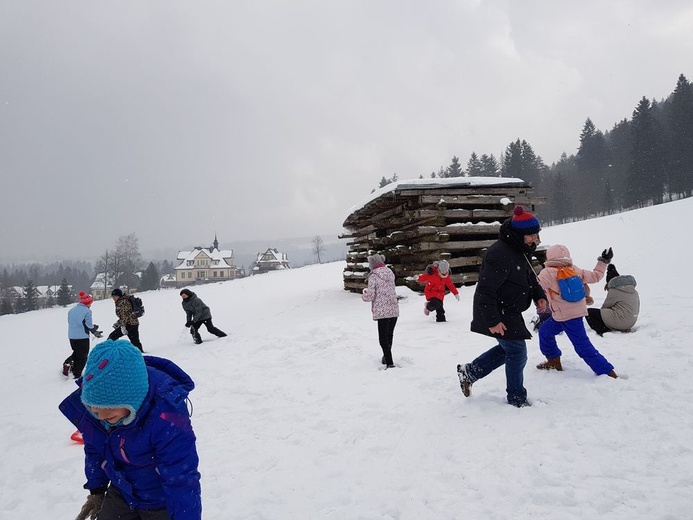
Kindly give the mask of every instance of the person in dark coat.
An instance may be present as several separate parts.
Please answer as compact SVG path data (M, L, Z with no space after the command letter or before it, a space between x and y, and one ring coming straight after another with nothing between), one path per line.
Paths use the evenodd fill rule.
M228 335L213 325L211 312L208 306L193 292L188 289L184 289L179 292L182 299L182 306L186 314L187 319L185 326L190 328L195 344L200 344L202 341L199 331L200 327L204 324L209 332L219 337L225 337Z
M92 348L78 388L59 405L59 409L81 433L84 443L86 488L90 493L76 518L80 520L92 519L107 520L201 520L202 513L199 462L196 446L196 438L190 420L186 399L195 386L191 378L178 366L166 359L143 355L127 340L107 340Z
M118 320L114 325L114 330L109 334L108 339L115 340L127 335L130 342L143 353L143 347L140 340L139 333L139 320L135 315L130 301L120 288L116 288L111 291L111 296L115 304L115 310Z
M483 261L473 301L473 319L471 325L471 331L495 338L498 344L469 363L456 366L464 397L470 397L472 384L505 364L507 400L509 404L518 407L530 406L523 383L523 372L527 359L526 340L531 338L522 314L534 301L539 312L543 312L547 304L544 291L539 284L531 264L531 257L539 242L540 223L537 218L519 205L514 210L514 216L501 225L498 241L488 248Z

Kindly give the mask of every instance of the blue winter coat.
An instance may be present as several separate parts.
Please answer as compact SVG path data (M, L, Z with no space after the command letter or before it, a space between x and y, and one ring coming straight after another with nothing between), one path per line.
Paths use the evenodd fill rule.
M129 424L108 428L85 408L81 401L81 377L78 381L80 388L67 397L59 406L60 410L81 432L84 440L86 489L93 490L110 484L118 488L130 508L139 510L166 509L171 520L201 520L201 493L196 440L187 410L186 397L194 387L194 382L183 370L169 360L151 356L144 356L149 378L149 391L133 422Z
M85 339L90 337L85 327L90 330L93 328L92 317L92 311L88 306L81 303L80 302L68 311L68 339Z

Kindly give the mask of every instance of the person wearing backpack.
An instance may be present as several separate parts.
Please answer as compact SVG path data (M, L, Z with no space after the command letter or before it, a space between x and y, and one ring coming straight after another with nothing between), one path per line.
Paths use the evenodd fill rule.
M606 375L617 378L613 365L606 360L591 343L586 333L583 319L587 314L586 296L583 285L599 282L604 276L607 267L613 256L612 248L605 249L598 258L594 270L584 270L574 265L568 249L565 245L558 244L547 248L545 267L538 275L539 283L547 294L552 312L552 316L539 327L539 343L541 352L546 356L547 361L537 365L537 369L562 371L561 352L557 344L556 337L560 332L565 332L579 355L597 375Z
M111 295L115 303L115 310L118 320L114 325L114 329L107 339L116 340L127 334L131 343L143 353L143 349L139 335L139 321L133 310L133 306L129 299L119 287L112 290Z
M208 306L193 292L188 289L184 289L179 292L182 299L182 306L186 314L186 322L185 326L189 328L195 344L200 344L202 341L199 330L204 323L209 332L219 337L226 337L227 334L213 325L211 312Z
M459 302L460 297L457 289L451 280L449 263L445 260L440 260L428 266L425 273L419 275L417 279L418 283L425 283L424 292L426 300L424 308L424 313L427 317L431 312L436 312L436 322L446 322L445 312L443 302L446 293L446 289L450 291Z

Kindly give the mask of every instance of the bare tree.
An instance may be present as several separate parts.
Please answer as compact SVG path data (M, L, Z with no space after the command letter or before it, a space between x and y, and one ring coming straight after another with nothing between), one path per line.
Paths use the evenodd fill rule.
M134 277L134 273L138 271L142 260L141 254L139 250L138 239L134 233L130 233L132 234L120 236L116 244L114 258L115 256L116 280L119 285L125 284L129 286L133 284Z
M312 240L312 250L313 254L317 256L318 263L321 263L321 254L325 252L325 247L324 242L321 236L315 235Z

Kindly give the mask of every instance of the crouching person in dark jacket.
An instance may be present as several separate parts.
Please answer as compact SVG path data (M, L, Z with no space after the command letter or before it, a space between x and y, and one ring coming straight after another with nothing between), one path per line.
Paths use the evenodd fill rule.
M213 325L211 312L208 306L193 292L188 289L183 289L180 293L182 300L182 306L186 314L187 319L185 326L190 328L195 344L200 344L202 341L199 331L200 327L204 324L209 332L219 337L225 337L228 335Z
M190 377L171 361L141 354L128 340L107 340L95 346L89 356L78 388L60 404L60 410L81 431L84 442L86 487L91 493L76 520L96 519L103 520L201 520L201 493L196 442L185 401L194 384Z

